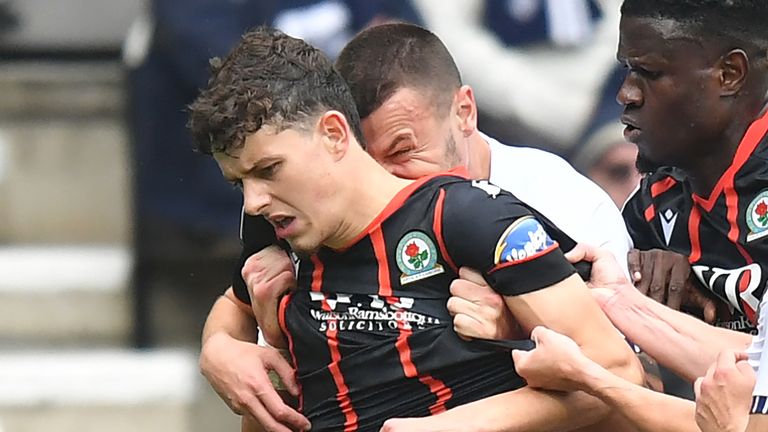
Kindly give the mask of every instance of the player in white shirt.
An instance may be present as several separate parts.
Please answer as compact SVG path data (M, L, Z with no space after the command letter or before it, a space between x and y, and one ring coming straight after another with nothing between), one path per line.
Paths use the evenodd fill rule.
M590 180L579 173L565 160L554 154L534 148L516 147L507 146L481 133L480 135L490 147L490 170L489 181L509 191L548 217L561 229L578 242L592 245L611 251L626 273L626 256L633 243L615 205L605 191Z
M768 297L764 296L757 313L758 315L758 332L753 338L750 346L747 350L749 364L751 365L757 374L750 413L753 414L768 414L768 344L766 344L766 338L768 330Z

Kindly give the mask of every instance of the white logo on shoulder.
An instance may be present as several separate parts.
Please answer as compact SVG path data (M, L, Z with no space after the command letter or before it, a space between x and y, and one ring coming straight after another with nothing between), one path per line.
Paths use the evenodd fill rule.
M662 212L659 212L660 220L665 241L667 246L669 245L678 215L678 213L673 211L672 209L668 209Z
M700 281L716 294L724 293L730 305L749 314L754 314L759 308L760 300L754 295L759 287L762 277L762 272L759 264L753 263L743 267L734 269L724 269L699 265L693 265L692 269ZM744 290L739 290L739 283L744 276L749 278L747 286ZM748 309L742 308L742 300Z
M497 186L492 184L485 180L472 180L472 186L481 189L487 193L493 200L501 193L502 189Z

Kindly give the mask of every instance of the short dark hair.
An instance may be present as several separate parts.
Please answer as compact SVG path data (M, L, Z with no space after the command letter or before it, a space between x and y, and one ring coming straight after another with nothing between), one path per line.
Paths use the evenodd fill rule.
M334 69L331 61L319 50L305 42L268 27L260 27L243 35L237 46L222 60L215 58L211 60L212 75L206 87L189 107L190 115L188 126L191 130L195 149L206 154L223 151L242 146L246 137L266 125L274 127L279 131L291 128L303 129L316 116L327 110L337 110L345 116L357 140L364 146L359 117L349 89L342 77Z
M755 48L765 51L768 47L768 0L624 0L621 9L622 16L670 19L688 26L702 39L716 38L727 43L739 43L738 48ZM762 58L768 53L762 52Z
M412 24L394 23L375 26L361 32L344 47L336 62L336 67L349 85L356 103L361 118L365 118L378 108L399 89L409 87L431 91L437 105L443 106L452 99L453 94L449 90L457 90L461 85L461 76L453 58L438 37L428 30Z

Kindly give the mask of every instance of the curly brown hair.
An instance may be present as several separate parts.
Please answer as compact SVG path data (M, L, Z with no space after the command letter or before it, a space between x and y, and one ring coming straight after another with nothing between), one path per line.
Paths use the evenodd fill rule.
M334 68L331 61L319 50L300 39L293 38L273 28L260 27L243 35L240 42L223 60L216 58L211 59L212 76L205 88L189 107L189 127L191 131L195 150L209 155L215 152L223 152L242 146L246 137L256 132L264 126L274 127L278 131L289 129L307 130L310 123L327 110L337 110L345 116L358 142L364 146L359 117L348 86Z

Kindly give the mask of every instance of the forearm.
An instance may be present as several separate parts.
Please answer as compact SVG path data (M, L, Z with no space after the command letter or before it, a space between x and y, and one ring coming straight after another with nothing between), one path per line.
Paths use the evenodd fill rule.
M627 338L638 345L646 352L660 363L690 381L705 374L708 368L715 360L718 353L725 349L745 349L751 341L749 335L714 327L688 315L671 309L647 297L617 295L614 301L604 309L606 313L617 328L624 333Z
M218 298L214 304L206 320L202 336L202 342L203 346L214 334L225 334L235 339L248 342L256 342L258 337L258 328L254 316L244 307L228 296L230 289L228 293Z
M520 389L487 398L453 408L440 414L422 419L430 424L429 430L445 432L464 431L471 425L471 430L480 432L555 431L571 430L597 423L608 414L608 407L596 398L583 392L567 393L543 391L525 387Z
M620 414L636 429L643 432L699 432L695 419L695 403L654 391L630 382L593 363L584 380L585 391L596 397Z

